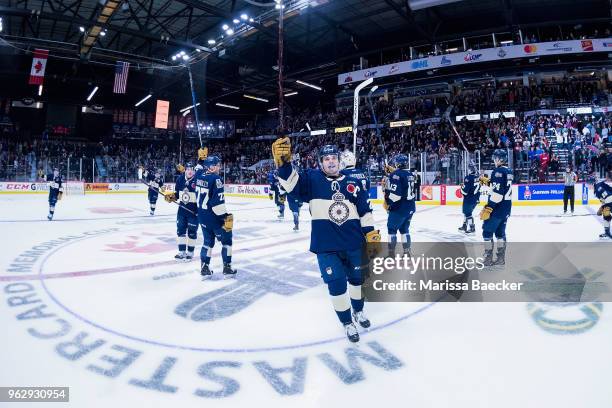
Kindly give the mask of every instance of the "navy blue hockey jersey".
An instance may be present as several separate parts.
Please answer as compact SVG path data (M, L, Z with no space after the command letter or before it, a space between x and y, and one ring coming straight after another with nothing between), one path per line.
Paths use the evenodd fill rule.
M224 217L227 213L224 196L224 185L222 180L219 175L212 173L207 173L201 169L196 172L196 197L198 208L198 214L199 222L213 228L217 228L223 223Z
M490 194L488 200L487 206L492 208L493 210L491 217L505 218L511 215L512 201L512 189L513 175L511 170L505 166L501 166L494 169L491 174L490 187Z
M388 176L385 187L385 200L388 205L390 211L398 211L404 213L414 212L416 207L415 202L416 197L415 190L415 177L413 173L405 169L397 169Z
M291 197L303 202L308 202L312 220L312 227L310 251L314 253L335 252L359 249L365 241L365 234L373 230L374 226L372 211L368 198L368 193L359 182L343 175L334 178L328 177L320 170L308 170L299 173L288 163L278 169L279 180L284 190L288 192Z
M603 204L612 204L612 183L604 180L597 183L594 187L594 192L596 196L601 202Z
M61 174L56 177L55 177L52 172L51 174L47 174L45 178L49 187L49 190L51 194L56 194L63 190L63 180Z
M370 181L365 172L360 169L354 168L346 168L341 171L341 174L345 175L354 179L355 179L361 183L363 189L365 189L369 194L370 186Z
M480 183L478 178L476 174L470 174L465 177L463 182L461 186L461 193L463 196L465 201L474 202L479 201L480 195Z
M146 180L147 185L149 186L149 193L158 193L162 188L164 183L164 179L163 176L156 177L154 173L149 171L145 171L144 175Z
M196 193L196 180L195 175L188 180L184 174L181 175L177 176L175 184L175 197L180 207L179 210L179 214L187 216L192 216L197 213L198 205Z

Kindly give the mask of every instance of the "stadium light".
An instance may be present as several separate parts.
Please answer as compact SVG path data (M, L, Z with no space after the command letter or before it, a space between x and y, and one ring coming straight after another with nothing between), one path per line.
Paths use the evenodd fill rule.
M299 93L296 91L292 92L291 92L284 95L286 97L297 95Z
M500 44L505 45L513 44L513 41L512 40L508 40L506 41L501 41Z
M187 61L191 58L187 55L183 55L182 58L183 60Z
M216 103L216 106L223 107L236 110L239 110L240 108L236 106L220 103Z
M249 16L248 18L248 15L243 13L244 14L240 14L242 15L240 16L242 20L246 20L244 21L248 20Z
M268 103L269 101L270 100L254 96L253 95L243 94L243 97L250 99L257 100L259 101Z
M269 112L277 111L279 109L276 107L274 108L272 108L268 109L268 113Z
M240 22L240 20L235 18L234 20L233 18L233 23L235 24L239 24Z
M39 85L38 96L41 96L43 91L43 85Z
M99 89L97 85L92 91L87 98L87 102L88 100L89 102L98 90Z
M222 29L225 31L229 29L229 26L227 24L223 24Z
M4 31L3 30L2 17L0 17L0 32Z
M176 61L177 57L175 54L173 57L172 55L172 60L175 61Z
M200 105L199 101L197 104L196 102L195 106L193 105L191 105L180 110L181 113L190 109L194 107L196 107Z
M105 36L106 34L106 30L100 32L100 36Z
M215 45L216 43L217 42L213 39L209 39L208 42L209 45Z
M153 95L151 94L149 94L146 96L134 105L136 106L134 107L137 107L143 103L147 100Z
M297 80L296 79L296 83L312 88L317 90L322 91L322 88L313 84L308 83L303 81Z
M83 33L85 32L85 28L82 26L80 26L79 29L80 32Z
M254 19L253 18L249 18L249 22L252 23L254 22Z
M234 34L234 30L230 28L226 30L226 34L229 36L230 36Z

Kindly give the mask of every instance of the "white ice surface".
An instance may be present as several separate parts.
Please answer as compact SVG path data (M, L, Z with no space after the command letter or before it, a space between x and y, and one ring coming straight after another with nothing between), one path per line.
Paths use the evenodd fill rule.
M47 197L0 195L0 225L2 241L0 256L0 386L71 386L71 403L52 406L91 407L234 407L238 406L301 407L319 406L488 407L611 407L612 321L608 304L547 307L539 311L555 325L566 327L566 334L553 333L546 324L532 316L526 303L438 304L367 303L366 308L374 329L363 334L360 346L350 346L344 337L318 273L315 257L308 252L310 228L307 205L301 211L301 231L293 233L289 210L283 223L275 220L276 210L271 201L229 198L228 209L235 214L234 265L239 271L236 280L221 280L220 244L215 245L212 265L214 280L203 283L198 276L199 262L175 263L175 207L160 200L156 215L150 218L145 195L74 195L58 203L54 222L46 221ZM506 232L510 241L594 241L602 229L598 219L590 215L562 218L558 207L515 207ZM466 239L456 231L461 222L458 206L419 206L411 227L413 242ZM168 389L138 387L133 380L148 381L165 361L166 369L157 373ZM66 345L84 332L82 343L96 346L79 356L67 356L77 348ZM174 311L187 300L213 292L206 300L199 298L183 317ZM385 212L375 205L376 225L384 231ZM356 356L356 351L373 356L376 364ZM597 210L577 206L578 216Z

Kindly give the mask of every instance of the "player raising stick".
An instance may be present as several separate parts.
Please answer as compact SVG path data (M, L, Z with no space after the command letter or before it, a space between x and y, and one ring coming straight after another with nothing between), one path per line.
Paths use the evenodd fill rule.
M163 187L164 181L163 177L159 168L154 170L146 170L143 175L145 177L146 183L149 186L148 191L148 200L150 204L150 215L153 216L155 212L157 202L159 193Z
M388 219L387 224L389 239L389 247L391 252L394 252L397 241L397 232L399 231L403 248L405 254L409 254L411 243L411 239L409 231L411 220L416 210L415 199L416 198L414 184L415 178L413 173L408 170L409 160L405 154L398 154L394 160L396 168L392 173L388 175L384 189L384 199L383 206L388 212Z
M191 261L193 258L198 228L196 190L195 169L194 165L189 162L184 166L181 166L180 170L184 169L184 173L176 177L175 188L173 192L168 191L164 193L164 197L167 202L178 202L179 206L177 213L177 222L178 252L174 259Z
M464 217L464 221L462 226L458 230L468 234L475 232L475 223L472 215L475 208L478 205L480 196L480 181L478 177L476 166L473 162L470 162L468 166L469 174L465 177L460 190L463 197L462 209Z
M201 274L204 280L211 276L213 272L209 266L214 245L217 238L222 244L223 276L234 276L237 272L231 267L232 255L232 241L233 215L227 212L225 204L223 180L219 176L221 162L219 157L213 155L205 158L196 168L196 197L198 205L198 220L202 228L203 238L203 244L200 255L201 261Z
M48 200L49 204L49 213L47 217L50 222L53 218L57 201L62 199L63 193L63 180L58 168L55 167L52 174L45 175L43 179L48 182L49 190Z
M502 149L496 149L493 154L493 160L496 167L492 172L490 183L490 193L487 205L483 209L480 214L480 218L484 221L483 226L483 236L485 243L484 265L505 265L506 239L506 227L508 219L511 215L512 201L512 186L513 176L512 172L506 165L508 156L506 151ZM498 244L496 261L493 260L493 252L494 248L493 235L496 237Z
M344 326L347 337L351 342L359 342L359 334L353 320L364 328L370 327L370 322L363 312L364 302L361 291L365 266L362 262L362 245L367 242L380 242L380 234L374 227L373 216L367 193L358 181L340 174L339 152L335 146L329 145L323 146L319 151L319 169L306 171L299 173L291 165L291 146L289 137L279 139L272 144L272 152L274 161L278 169L279 182L290 195L303 202L309 202L312 219L312 227L310 251L316 254L322 278L327 285L335 311L340 321Z

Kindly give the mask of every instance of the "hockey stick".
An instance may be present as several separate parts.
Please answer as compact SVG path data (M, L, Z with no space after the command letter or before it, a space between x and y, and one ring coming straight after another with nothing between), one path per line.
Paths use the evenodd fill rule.
M371 92L367 94L366 98L372 114L376 128L375 128L377 136L378 139L381 146L384 159L385 166L388 166L388 159L386 154L384 142L383 142L380 130L378 126L377 117L371 100L371 96L372 91L369 91ZM377 88L377 86L376 86L371 89L373 89Z
M141 179L142 184L146 185L148 188L165 197L165 194L158 189L158 188L151 186ZM179 202L175 201L170 201L173 203L177 205L193 215L197 217L198 215L199 214L195 213L187 208L181 205Z

